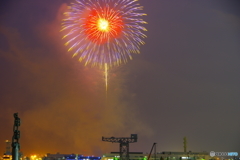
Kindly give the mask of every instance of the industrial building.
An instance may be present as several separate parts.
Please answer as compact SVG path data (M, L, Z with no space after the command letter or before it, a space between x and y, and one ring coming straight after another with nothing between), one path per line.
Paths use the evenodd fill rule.
M102 157L88 156L84 156L80 154L59 154L61 153L53 154L47 153L45 157L41 158L44 160L100 160L101 158Z
M166 152L161 152L153 153L149 159L150 160L187 160L214 160L218 158L215 158L215 159L209 155L209 152L178 152L164 151ZM129 160L147 160L149 155L150 154L145 154L142 152L129 152ZM111 153L103 155L102 160L118 160L119 158L119 152L111 152Z
M11 160L12 159L11 146L11 142L8 140L5 141L6 145L6 150L3 155L3 160Z

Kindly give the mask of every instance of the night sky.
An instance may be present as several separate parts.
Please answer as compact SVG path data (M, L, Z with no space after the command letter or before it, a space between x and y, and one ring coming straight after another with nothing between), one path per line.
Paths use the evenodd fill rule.
M100 155L112 151L118 151L119 145L100 141L103 136L128 137L132 134L138 134L138 142L130 145L130 151L149 152L153 143L157 143L157 151L183 151L183 137L186 136L188 141L188 150L195 151L209 151L240 152L240 11L240 0L234 0L142 0L138 1L144 6L144 12L149 15L143 18L148 22L145 41L147 45L141 46L141 55L134 55L133 59L127 63L112 69L109 74L109 84L108 97L106 97L103 71L97 68L86 67L70 54L65 47L61 38L60 25L63 14L69 1L63 0L0 0L0 154L5 152L5 139L12 140L13 113L18 112L22 122L20 127L21 133L20 143L22 152L26 154L41 153L75 153Z

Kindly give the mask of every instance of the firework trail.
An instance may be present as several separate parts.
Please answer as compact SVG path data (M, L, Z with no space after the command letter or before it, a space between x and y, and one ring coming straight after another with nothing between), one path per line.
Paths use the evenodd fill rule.
M144 8L135 0L75 0L75 2L70 5L67 12L65 12L65 18L63 19L61 32L65 33L63 37L66 41L65 45L68 46L68 51L73 53L73 57L78 56L80 62L82 62L86 65L96 66L105 69L105 78L106 88L107 90L108 78L108 72L111 67L120 65L121 63L125 63L132 58L131 54L136 54L140 53L140 46L144 44L144 40L141 40L147 36L142 31L147 31L146 28L140 25L147 23L140 17L146 15L140 11Z

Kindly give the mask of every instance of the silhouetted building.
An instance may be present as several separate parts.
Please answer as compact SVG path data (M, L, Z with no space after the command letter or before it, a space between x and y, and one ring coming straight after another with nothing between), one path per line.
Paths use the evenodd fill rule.
M150 160L214 160L214 158L210 156L209 152L177 152L166 151L162 152L152 153ZM148 153L144 154L141 152L130 152L129 155L129 160L147 160L149 154ZM102 160L119 160L119 152L110 152L112 153L103 155Z
M100 157L88 156L84 156L80 154L59 154L61 153L53 154L47 153L45 157L43 157L43 160L99 160L102 158Z

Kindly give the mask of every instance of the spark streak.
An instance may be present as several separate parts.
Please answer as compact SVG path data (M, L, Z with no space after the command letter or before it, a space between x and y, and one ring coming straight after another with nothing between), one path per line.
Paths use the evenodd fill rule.
M105 63L105 73L104 71L105 75L105 80L106 92L107 94L108 84L108 65L109 64Z

